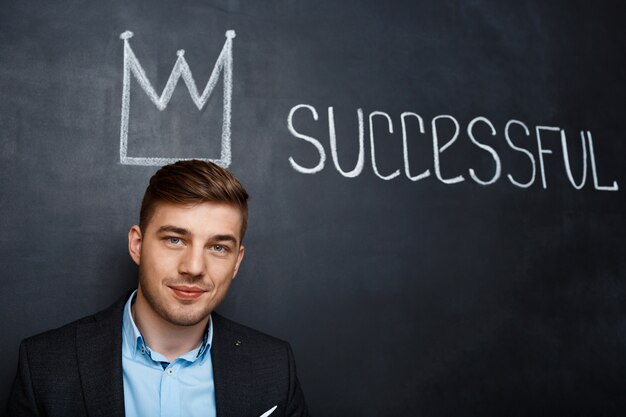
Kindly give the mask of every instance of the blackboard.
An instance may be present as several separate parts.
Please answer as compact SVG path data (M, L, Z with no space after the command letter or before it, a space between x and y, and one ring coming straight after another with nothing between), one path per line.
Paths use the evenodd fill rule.
M621 2L469 1L382 2L378 1L188 1L4 1L0 7L0 205L2 274L0 403L4 405L15 370L19 340L104 308L135 283L137 272L126 251L126 232L137 221L140 198L159 161L192 157L216 160L236 173L252 196L245 261L221 311L226 316L292 342L310 411L316 416L614 416L626 411L625 193L626 35ZM176 67L180 78L169 96L160 97ZM190 73L198 90L195 104L188 89ZM208 96L201 96L213 71L216 78ZM149 84L158 95L161 111L147 93Z

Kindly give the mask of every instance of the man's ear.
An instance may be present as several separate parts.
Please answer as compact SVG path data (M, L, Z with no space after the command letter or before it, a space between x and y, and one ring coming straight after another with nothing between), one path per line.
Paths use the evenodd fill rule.
M141 230L138 225L133 225L129 231L128 236L128 247L130 255L134 262L139 266L140 264L141 252L142 238L142 234Z
M234 273L232 279L234 279L238 271L240 265L243 259L245 251L245 249L243 245L240 245L238 256L234 270Z

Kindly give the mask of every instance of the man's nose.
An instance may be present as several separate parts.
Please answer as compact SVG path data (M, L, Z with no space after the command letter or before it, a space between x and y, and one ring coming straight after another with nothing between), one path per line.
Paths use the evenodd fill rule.
M206 271L206 261L205 257L204 248L200 247L189 247L185 252L180 261L179 266L179 273L183 275L198 276L202 276Z

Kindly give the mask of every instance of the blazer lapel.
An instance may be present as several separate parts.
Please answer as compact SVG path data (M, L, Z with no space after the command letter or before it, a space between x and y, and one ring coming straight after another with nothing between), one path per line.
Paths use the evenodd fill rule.
M229 364L233 363L234 358L233 351L229 345L235 342L230 335L227 327L224 327L220 316L213 312L212 317L212 323L214 327L213 341L210 350L213 369L217 416L228 416L237 405L236 397L234 396L231 388L233 375L232 368Z
M280 402L280 395L274 391L273 367L275 358L267 356L268 350L263 347L263 343L249 336L257 333L222 317L216 313L212 313L212 322L214 326L213 342L211 346L211 355L214 377L217 417L244 416L258 417L272 410L271 417L284 415L284 406Z
M239 350L242 341L237 334L233 332L227 321L217 314L212 312L212 321L214 328L213 342L211 346L211 356L214 375L214 380L217 416L250 415L254 417L254 413L250 413L249 407L251 407L245 388L248 383L245 379L246 375L241 370L240 364L242 360Z
M76 348L80 374L86 406L89 416L96 417L121 417L125 416L123 390L122 363L122 315L127 295L109 308L82 322L77 326L76 343Z

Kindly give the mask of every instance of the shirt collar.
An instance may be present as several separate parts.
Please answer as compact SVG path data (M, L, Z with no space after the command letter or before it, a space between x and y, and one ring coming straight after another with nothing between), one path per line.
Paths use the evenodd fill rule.
M126 351L134 358L139 354L147 353L152 358L152 351L145 343L144 339L134 321L132 314L132 305L136 298L137 290L135 290L128 299L124 308L123 319L123 344ZM206 331L203 336L202 344L197 348L179 357L189 362L193 362L200 357L202 359L206 356L206 352L209 351L212 343L213 334L212 318L210 314ZM163 355L157 354L160 360Z

